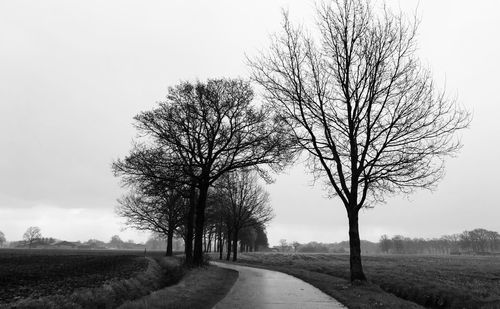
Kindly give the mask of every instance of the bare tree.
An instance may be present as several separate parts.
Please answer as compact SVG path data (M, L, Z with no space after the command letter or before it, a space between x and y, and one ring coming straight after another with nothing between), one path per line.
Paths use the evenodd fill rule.
M368 1L338 0L318 6L318 31L309 35L299 27L294 27L285 12L282 33L275 36L269 51L250 61L254 74L254 80L265 88L265 97L282 117L299 148L309 155L310 168L315 176L325 179L330 192L343 202L349 219L350 257L351 280L366 280L362 269L358 222L358 212L363 207L369 207L384 200L387 195L401 192L407 194L419 188L433 189L443 175L445 157L456 154L461 145L455 133L469 124L470 115L435 89L430 72L422 67L415 54L417 23L406 19L402 14L394 14L385 8L379 13L375 12Z
M144 135L150 137L151 142L161 148L166 155L164 160L166 168L184 171L198 191L195 219L195 236L193 258L193 264L200 265L203 261L203 238L206 202L209 187L222 175L230 171L243 168L270 165L277 169L284 162L287 148L286 139L283 139L283 126L272 118L269 109L252 106L253 92L248 82L237 79L221 79L195 84L185 82L169 89L167 100L151 111L143 112L135 117L138 130Z
M130 155L123 160L117 160L112 166L115 176L121 176L123 184L131 189L130 193L118 200L119 205L116 209L117 214L125 218L127 225L139 230L147 230L164 235L167 240L167 246L166 255L170 257L173 253L173 235L184 222L187 206L185 198L187 194L185 185L171 179L182 177L182 172L161 168L161 161L162 156L161 149L150 149L136 144Z
M40 228L38 227L29 227L23 235L23 239L29 246L30 249L34 241L39 239L42 237Z
M387 235L386 236L385 234L381 236L379 242L380 250L384 253L388 253L392 246L392 242Z
M123 240L118 236L120 235L113 235L110 240L109 245L110 245L115 248L120 249L122 248L124 244Z
M180 164L176 164L172 162L173 159L163 149L157 145L152 145L156 147L149 147L139 144L135 144L129 155L122 160L116 160L112 165L114 175L122 177L122 184L133 189L139 189L142 195L155 198L160 200L169 195L181 196L189 201L184 210L186 211L182 216L185 222L182 226L175 217L177 215L181 216L179 207L179 203L163 203L152 205L142 205L145 211L147 207L147 212L141 211L141 215L128 212L122 214L131 214L141 217L152 215L147 220L156 222L155 231L161 233L168 231L168 224L178 229L185 242L185 251L186 261L189 265L192 259L192 246L194 217L197 194L195 184L187 174L185 170L191 167L185 166L183 170L179 169ZM171 222L159 222L158 219L163 220L166 216ZM163 232L158 230L159 225L164 227ZM154 227L144 221L141 222L152 227ZM136 206L134 210L138 210ZM130 205L134 206L132 202Z
M4 244L6 243L6 239L4 234L1 230L0 232L0 248L3 247Z
M281 249L282 252L285 252L289 246L289 244L288 244L286 239L280 239L279 241L279 245Z
M173 237L177 230L184 222L184 215L186 211L186 207L184 199L178 194L164 190L157 196L146 196L136 192L132 192L118 200L119 204L116 209L117 214L126 219L126 225L134 228L138 230L145 230L160 234L167 238L166 256L172 256L173 252Z
M260 251L265 250L269 248L269 245L266 231L264 226L258 226L256 229L257 234L257 238L255 244L255 251Z
M498 232L494 231L488 231L487 236L489 244L489 249L491 252L495 252L499 247L500 249L500 235Z
M464 249L469 249L476 253L483 253L489 251L493 252L497 249L500 242L500 236L497 232L493 231L489 231L481 228L478 228L471 231L465 231L459 236L460 238L461 247Z
M227 198L226 215L229 226L228 230L232 232L231 238L232 240L233 262L237 260L238 243L240 231L245 228L258 226L267 224L274 216L271 208L269 204L269 194L257 182L256 175L246 169L241 171L235 171L224 175L216 185L219 193ZM228 251L230 247L228 244Z
M228 219L228 207L227 205L228 201L227 197L222 194L213 187L209 192L207 200L207 206L209 209L207 216L209 217L209 221L214 225L218 240L217 243L217 250L219 253L219 259L223 259L223 250L225 241L228 241L230 237L228 237L230 233L228 227L230 223Z
M447 252L451 254L455 254L459 253L460 241L460 234L452 234L450 235L444 235L442 238L443 240L447 242L449 247L449 252Z
M239 232L240 248L240 252L248 252L255 251L257 236L257 228L253 226L249 226L249 227L244 228Z

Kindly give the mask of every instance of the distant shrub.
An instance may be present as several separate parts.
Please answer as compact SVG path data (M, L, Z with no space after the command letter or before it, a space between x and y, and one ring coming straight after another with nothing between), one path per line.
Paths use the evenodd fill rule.
M297 250L298 252L307 253L327 253L329 252L329 248L327 246L320 243L311 242L311 243L306 244L299 246Z

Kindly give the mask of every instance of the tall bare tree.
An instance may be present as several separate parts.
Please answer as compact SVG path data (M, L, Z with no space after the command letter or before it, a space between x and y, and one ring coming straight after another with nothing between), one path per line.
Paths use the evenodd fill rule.
M29 246L30 249L34 241L39 239L42 237L41 230L39 227L35 227L31 226L33 227L29 227L23 235L23 239Z
M238 79L220 79L218 80L209 80L205 83L198 82L194 84L185 82L169 89L167 101L160 103L158 108L144 112L135 117L137 129L144 135L149 137L152 143L162 148L168 160L164 160L169 168L184 171L198 191L195 219L195 236L193 258L193 264L200 265L203 261L203 236L207 195L209 187L223 174L236 169L269 165L278 168L284 161L287 148L286 141L283 137L283 126L275 120L268 109L255 107L252 103L253 92L248 82Z
M255 81L265 89L265 96L286 123L294 140L309 157L310 167L315 176L324 178L330 191L343 202L349 219L350 258L351 280L366 280L362 269L358 221L358 213L361 208L372 206L389 194L402 192L407 194L418 188L433 188L443 175L445 157L455 154L462 147L455 133L469 124L470 115L435 89L430 72L421 65L416 56L416 43L417 23L400 14L395 14L386 9L376 12L368 1L337 0L317 6L317 31L309 34L298 27L293 26L285 12L282 32L275 36L269 51L250 61Z

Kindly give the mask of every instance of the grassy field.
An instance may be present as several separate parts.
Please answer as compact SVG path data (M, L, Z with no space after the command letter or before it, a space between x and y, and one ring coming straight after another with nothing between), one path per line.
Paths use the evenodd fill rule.
M398 297L429 308L500 308L500 257L454 256L413 256L391 255L367 256L363 258L364 269L370 283L360 286L352 286L348 283L349 273L349 255L318 254L250 253L239 255L240 263L249 264L282 271L296 276L314 285L338 299L351 308L360 308L389 307L408 308L413 305L409 303L399 303L395 300L383 295L390 293Z
M86 251L74 250L29 250L1 249L0 254L0 307L8 307L14 304L20 308L57 307L58 303L64 302L70 307L77 306L87 308L94 308L103 305L110 305L115 306L125 301L141 297L167 285L175 283L182 277L183 272L177 259L162 259L164 252L149 252L146 259L143 251L91 250Z

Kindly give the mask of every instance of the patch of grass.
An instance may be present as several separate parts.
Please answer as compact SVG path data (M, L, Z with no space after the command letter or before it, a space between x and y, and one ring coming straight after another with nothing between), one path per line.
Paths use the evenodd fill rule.
M240 262L256 266L282 271L298 277L312 284L336 298L351 308L368 308L380 306L398 308L396 304L389 305L384 302L389 300L386 293L389 293L429 308L500 308L500 259L496 257L454 256L408 256L390 255L368 256L363 257L363 263L369 283L359 286L351 286L348 281L349 275L349 255L320 254L250 253L240 255ZM356 293L363 294L370 294L369 298L374 305L367 307L362 306L363 302L354 302ZM343 281L348 288L340 290L339 294L335 294L337 289L328 287L338 285L342 286ZM407 308L406 304L399 308Z
M331 296L347 307L353 309L391 308L404 309L416 309L422 307L414 303L402 299L392 294L386 292L376 285L368 282L361 284L351 285L350 281L346 279L325 274L318 269L312 271L297 267L291 264L278 265L275 260L273 264L257 263L255 261L247 263L246 256L241 260L235 263L237 264L273 270L282 272L291 275L304 281L310 284ZM234 262L221 261L232 264Z
M214 266L203 267L190 269L180 282L176 285L172 286L156 291L145 297L134 301L128 302L119 307L120 309L157 308L184 308L188 309L200 308L211 308L227 294L238 277L238 273L232 270L219 268Z

